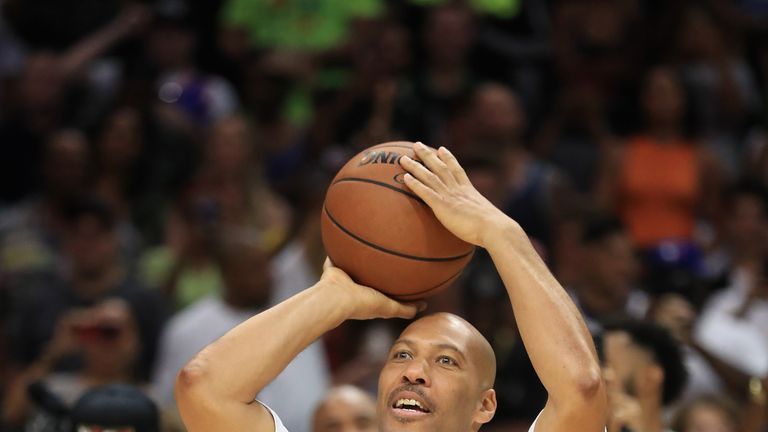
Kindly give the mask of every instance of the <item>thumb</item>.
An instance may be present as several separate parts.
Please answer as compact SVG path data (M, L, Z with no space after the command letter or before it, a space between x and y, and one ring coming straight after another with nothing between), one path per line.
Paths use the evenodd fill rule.
M395 317L407 319L412 319L418 313L426 308L426 302L412 302L404 303L391 299L387 303L387 312L388 317Z

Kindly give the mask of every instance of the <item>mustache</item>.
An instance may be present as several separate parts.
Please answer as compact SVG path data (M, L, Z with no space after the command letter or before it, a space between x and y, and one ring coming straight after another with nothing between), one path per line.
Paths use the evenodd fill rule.
M406 383L392 391L389 395L388 400L390 407L395 401L394 399L398 393L405 391L411 392L417 394L423 401L427 403L431 410L434 411L435 404L424 392L421 385L409 383Z

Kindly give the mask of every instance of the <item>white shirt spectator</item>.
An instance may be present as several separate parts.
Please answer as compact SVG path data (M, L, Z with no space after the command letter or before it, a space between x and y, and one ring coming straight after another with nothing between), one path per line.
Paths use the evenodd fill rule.
M768 301L760 299L754 300L742 317L737 314L744 304L751 289L751 279L744 271L737 271L726 289L712 297L706 306L699 320L694 336L698 343L712 354L748 375L761 377L768 376Z
M260 310L238 310L229 306L218 296L208 296L175 315L167 325L160 342L158 360L153 379L153 383L160 402L166 406L174 406L173 388L178 371L199 351L245 320L257 314ZM310 420L314 409L330 386L329 370L324 349L319 341L311 345L296 357L276 379L255 396L287 417L286 425L292 432L309 432L311 428ZM273 262L274 281L272 305L312 285L314 281L308 273L309 269L300 258L299 250L288 246Z

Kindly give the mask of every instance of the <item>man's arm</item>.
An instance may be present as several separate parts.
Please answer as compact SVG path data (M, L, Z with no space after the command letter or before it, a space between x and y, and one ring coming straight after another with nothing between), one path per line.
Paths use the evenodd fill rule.
M203 431L207 432L249 430L256 431L274 431L274 424L270 413L263 407L253 402L256 394L277 376L291 360L320 336L348 319L390 318L394 317L411 318L417 313L417 306L401 304L372 289L355 284L344 272L327 264L321 280L315 285L272 308L247 320L204 349L187 364L178 375L175 390L177 403L186 427L190 432Z
M429 205L446 228L462 239L488 250L507 289L524 344L539 377L549 393L549 399L537 425L537 432L559 432L572 431L577 424L580 431L591 432L603 431L607 415L606 392L592 339L576 307L543 262L518 224L498 210L472 186L464 171L450 152L443 148L435 152L417 143L414 150L426 167L406 157L401 158L402 165L411 174L405 176L405 183Z

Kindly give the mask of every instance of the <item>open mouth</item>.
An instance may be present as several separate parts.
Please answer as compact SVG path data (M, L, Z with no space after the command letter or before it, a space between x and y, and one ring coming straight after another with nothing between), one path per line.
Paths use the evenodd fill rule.
M393 404L392 408L407 411L417 412L424 413L428 413L431 411L426 407L419 401L414 399L410 399L400 398Z

